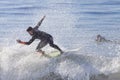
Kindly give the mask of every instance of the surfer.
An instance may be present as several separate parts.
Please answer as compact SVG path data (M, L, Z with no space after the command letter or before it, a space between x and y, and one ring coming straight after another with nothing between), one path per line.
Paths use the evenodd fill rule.
M22 44L29 45L36 39L37 39L41 40L36 48L36 51L41 53L44 54L44 51L42 51L42 48L46 46L48 44L52 47L60 51L61 55L63 52L55 43L54 45L53 37L49 34L40 30L38 30L39 27L45 18L47 16L43 16L43 17L33 29L31 26L28 27L26 31L33 37L27 42L21 41L22 40L17 40L18 43Z
M98 34L96 38L96 41L99 42L113 42L110 40L108 40L104 37L99 34Z
M96 38L96 41L99 42L107 42L116 44L120 44L120 42L118 41L109 40L99 34L98 34Z

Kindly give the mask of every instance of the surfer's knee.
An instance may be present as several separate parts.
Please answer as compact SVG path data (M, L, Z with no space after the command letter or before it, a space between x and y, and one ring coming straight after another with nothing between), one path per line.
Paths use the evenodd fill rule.
M56 45L54 44L48 44L52 47L54 47Z
M48 44L51 46L53 46L53 44Z

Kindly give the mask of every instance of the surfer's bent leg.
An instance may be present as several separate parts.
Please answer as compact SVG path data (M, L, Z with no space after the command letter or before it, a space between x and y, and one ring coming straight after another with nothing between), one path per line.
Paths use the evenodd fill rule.
M49 39L49 45L54 48L58 50L62 53L64 52L55 44L54 45L53 38L51 36Z
M38 51L43 51L41 49L47 45L48 43L48 41L46 40L41 40L41 41L38 45L36 49Z

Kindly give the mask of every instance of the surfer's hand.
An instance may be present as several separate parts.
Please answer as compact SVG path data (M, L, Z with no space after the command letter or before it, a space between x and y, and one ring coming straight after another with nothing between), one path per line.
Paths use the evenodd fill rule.
M26 42L24 42L20 40L16 40L18 43L26 45Z
M15 40L19 43L23 42L20 40L19 40Z
M43 19L47 16L43 16L43 18L41 19Z

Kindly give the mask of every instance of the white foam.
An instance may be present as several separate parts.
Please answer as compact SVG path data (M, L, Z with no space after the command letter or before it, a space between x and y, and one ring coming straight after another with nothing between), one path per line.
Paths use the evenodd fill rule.
M105 74L109 74L114 72L118 72L120 68L120 61L119 57L115 58L117 57L112 58L110 57L101 56L93 54L84 54L80 52L75 49L74 51L69 51L65 53L59 57L53 58L47 58L43 57L38 54L34 54L33 48L32 50L31 47L26 46L14 45L16 46L7 47L3 48L2 52L0 52L0 56L1 70L0 69L1 80L28 80L32 79L34 80L38 80L44 76L51 72L59 73L62 77L66 77L70 80L74 79L75 80L81 79L82 80L89 80L90 76L96 74L101 74L101 73Z

